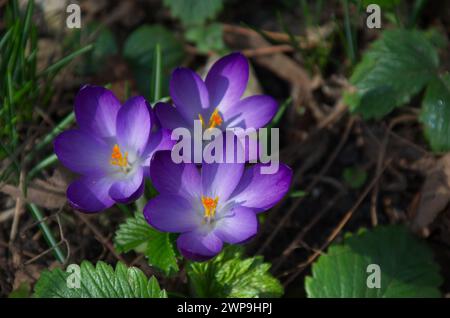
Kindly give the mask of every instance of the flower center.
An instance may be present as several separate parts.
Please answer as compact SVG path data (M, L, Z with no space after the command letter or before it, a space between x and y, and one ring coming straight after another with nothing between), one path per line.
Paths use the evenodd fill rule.
M216 196L214 199L210 197L206 197L202 195L201 197L201 201L204 209L204 216L205 220L209 221L215 217L216 208L218 203L219 198Z
M125 152L123 155L120 148L117 143L115 144L112 151L111 156L110 164L116 166L120 167L124 172L128 172L130 165L129 167L128 158L128 152Z
M211 114L208 125L207 129L212 128L214 128L221 125L223 121L222 117L219 115L218 110L219 109L215 109L213 113ZM205 127L205 124L203 118L201 114L198 115L200 122L201 120L202 127Z

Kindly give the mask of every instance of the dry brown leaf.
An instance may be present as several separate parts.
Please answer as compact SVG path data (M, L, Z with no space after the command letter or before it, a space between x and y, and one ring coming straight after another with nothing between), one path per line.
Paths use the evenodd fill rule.
M55 209L60 208L65 205L66 200L65 191L65 187L56 187L52 185L45 181L37 179L30 184L27 190L27 198L24 200L29 203L33 203L41 207L51 209ZM4 193L10 196L14 199L21 197L23 198L22 191L16 186L4 183L0 183L0 192Z
M450 154L447 154L438 160L435 165L428 170L427 173L426 179L422 188L420 199L417 210L413 217L411 225L413 230L422 233L427 233L429 227L440 213L444 210L450 201Z

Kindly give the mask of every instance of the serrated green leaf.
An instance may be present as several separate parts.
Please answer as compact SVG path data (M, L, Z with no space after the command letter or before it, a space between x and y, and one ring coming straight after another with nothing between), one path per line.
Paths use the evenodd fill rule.
M211 261L201 263L189 262L187 269L187 273L191 287L196 297L211 297L215 298L223 297L234 298L280 297L283 293L283 289L278 280L269 273L270 263L264 263L262 257L258 256L250 258L242 258L243 254L243 249L238 246L228 246L224 251Z
M179 18L184 25L202 24L208 19L214 18L218 12L222 9L223 5L222 0L210 0L206 1L202 0L164 0L164 4L169 8L172 16L176 18Z
M424 99L423 99L420 119L424 126L425 134L433 151L438 152L444 152L450 150L450 75L448 74L441 78L437 78L428 85Z
M439 62L436 49L427 39L426 35L420 31L397 29L385 31L380 39L375 42L365 54L361 62L357 65L351 78L351 83L357 88L356 97L346 99L350 104L350 110L361 114L366 118L379 118L389 113L396 107L404 105L430 81L436 76Z
M141 213L136 213L134 217L127 218L125 222L121 224L115 234L114 243L118 252L127 252L131 250L134 250L145 255L148 260L149 264L163 271L167 276L176 273L179 269L177 263L175 246L170 233L166 233L160 232L152 228L146 221Z
M127 268L122 262L117 263L115 271L109 264L99 261L94 268L93 264L87 261L83 261L79 268L79 275L80 283L78 287L72 279L77 272L72 269L66 272L58 268L51 271L44 271L36 284L34 296L38 298L167 298L166 291L160 289L158 282L154 277L148 279L142 271L134 267ZM68 268L72 267L77 266L72 264Z
M333 244L328 250L326 254L322 255L312 267L312 275L305 278L305 286L309 298L327 298L331 297L350 298L389 298L412 297L440 297L440 293L438 288L442 281L437 264L433 260L433 255L426 245L413 236L406 228L398 226L382 226L370 231L362 231L354 235L346 236L343 244ZM377 264L380 269L380 288L369 288L367 282L370 278L367 269L370 264Z
M221 52L225 49L225 45L223 41L222 26L220 23L213 23L206 26L195 26L189 27L186 31L185 35L187 40L194 43L196 47L200 52L207 53L211 51L217 52Z
M156 44L160 45L162 60L162 67L161 80L162 96L168 95L168 91L169 75L173 68L180 64L184 56L183 46L179 40L167 29L160 25L143 25L134 31L127 39L124 45L124 56L130 64L140 93L150 99L151 84L151 80L154 64L154 55Z

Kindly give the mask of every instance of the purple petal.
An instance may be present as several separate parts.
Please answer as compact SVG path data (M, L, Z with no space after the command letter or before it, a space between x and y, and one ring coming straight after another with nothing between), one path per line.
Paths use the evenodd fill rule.
M209 98L207 89L202 79L194 72L185 68L177 68L172 74L170 82L170 94L178 111L187 122L193 124L193 120L197 120L199 114L205 114L207 109L209 108Z
M119 101L112 92L102 87L96 86L84 86L77 95L75 99L75 113L78 125L80 129L104 138L115 136L116 128L116 117L121 105Z
M194 230L200 226L202 221L202 216L195 211L191 203L181 196L173 194L160 194L147 203L144 209L144 215L148 223L155 228L164 232L169 232L180 233Z
M258 222L257 217L254 211L250 209L243 207L236 207L231 211L233 212L232 216L225 217L217 221L217 224L214 233L223 241L227 243L234 244L243 242L254 236L257 232L258 228Z
M265 95L256 95L245 98L237 103L233 104L230 108L223 112L223 118L226 127L254 128L257 129L265 126L272 119L276 112L278 107L277 102L272 97Z
M129 203L135 200L141 195L144 188L143 185L144 184L143 179L144 175L142 167L138 167L136 171L130 176L126 176L124 180L116 181L112 186L109 191L110 196L116 201L122 203ZM117 173L122 173L121 171Z
M127 151L133 151L142 154L147 144L151 127L150 116L147 103L143 97L139 96L130 99L121 107L117 115L117 122L116 126L117 132L117 139L120 147L123 147Z
M247 85L249 74L249 68L247 60L241 53L233 53L218 60L212 67L208 73L205 82L209 95L210 101L210 105L215 108L219 108L223 113L234 104L239 101L245 90Z
M264 165L262 164L257 164L247 169L246 169L239 184L232 195L230 196L230 200L234 201L242 206L250 208L258 212L262 212L267 210L273 206L288 192L292 177L292 170L287 165L281 164L279 166L279 170L273 174L261 174L260 168Z
M54 150L60 162L66 167L74 172L81 174L87 174L99 176L104 174L111 170L111 166L109 162L112 150L104 141L81 130L68 130L57 136L54 141Z
M146 158L143 164L144 168L144 177L150 177L150 163L153 156L155 152L163 150L171 150L177 141L171 140L171 131L166 129L162 128L157 131L152 133L151 133L149 141L143 155L143 158Z
M222 241L212 232L207 233L203 233L199 231L194 231L181 234L178 238L177 242L177 246L183 256L189 259L196 261L205 261L213 257L218 254L221 250L223 245Z
M227 200L238 184L242 176L244 169L244 163L204 163L202 166L201 176L202 180L202 193L207 196L214 197L218 196L221 203Z
M160 122L162 127L172 130L178 128L183 127L188 128L193 127L193 123L192 118L189 120L189 124L179 113L178 107L176 108L169 104L165 103L159 103L155 105L155 111L156 115ZM199 118L194 118L197 119Z
M199 172L195 164L185 163L175 164L171 158L171 151L160 151L155 154L150 166L150 175L154 186L159 193L177 194L189 200L194 199L199 199L201 195L201 181Z
M88 177L83 177L71 183L67 190L67 197L70 204L76 209L88 213L97 212L109 208L114 204L114 200L108 195L112 182L110 178L105 177L98 179L90 176Z

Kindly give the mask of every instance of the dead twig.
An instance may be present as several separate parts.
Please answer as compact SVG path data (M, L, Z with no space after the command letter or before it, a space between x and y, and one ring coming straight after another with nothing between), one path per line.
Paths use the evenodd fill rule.
M344 134L343 134L339 143L331 155L328 161L323 167L319 173L308 186L305 191L308 193L313 189L320 180L321 176L323 176L328 170L342 149L346 142L350 134L352 128L355 121L355 117L351 117L348 121ZM267 247L273 240L278 233L287 222L303 200L304 200L304 197L301 197L296 200L278 223L275 228L267 238L260 248L256 254L262 254Z
M334 241L337 236L348 222L367 196L382 175L382 173L379 174L380 175L376 175L369 185L365 189L359 197L354 205L344 216L325 241L318 250L311 255L306 261L298 265L292 270L286 272L281 275L282 276L290 275L287 280L283 283L284 287L288 286L296 277L302 273L304 269L314 262L318 256L320 256L327 247ZM390 164L391 160L388 160L382 169L382 172L387 168Z
M120 261L126 264L128 264L127 263L120 254L117 253L114 248L110 241L103 236L103 235L91 221L84 215L80 213L76 213L76 214L80 219L83 223L87 225L89 229L93 232L96 237L96 239L108 249L114 257L115 257Z

